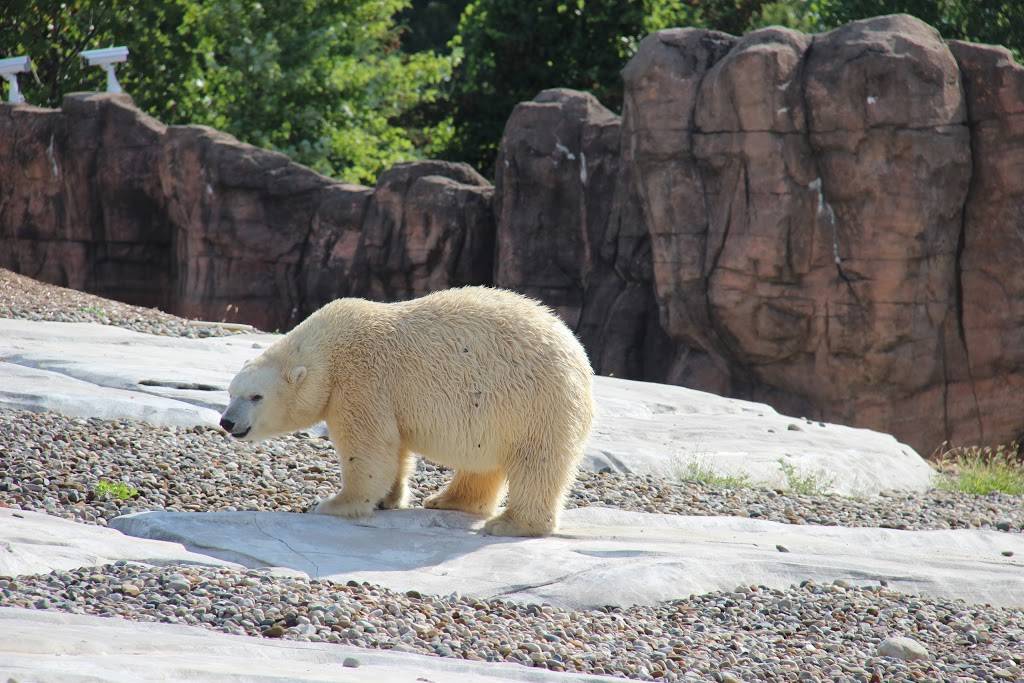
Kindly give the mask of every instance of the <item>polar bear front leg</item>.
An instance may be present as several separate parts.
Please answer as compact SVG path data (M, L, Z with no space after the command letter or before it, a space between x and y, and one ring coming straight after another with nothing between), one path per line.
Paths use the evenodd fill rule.
M311 512L350 518L368 518L383 499L391 492L400 470L399 455L400 446L396 439L381 441L346 439L343 448L343 488L339 493L319 503Z

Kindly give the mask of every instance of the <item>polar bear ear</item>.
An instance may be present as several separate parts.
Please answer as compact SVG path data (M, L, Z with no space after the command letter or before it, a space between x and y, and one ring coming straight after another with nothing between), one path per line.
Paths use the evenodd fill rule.
M307 373L307 368L304 366L297 366L288 371L287 377L288 382L292 384L298 384L304 379Z

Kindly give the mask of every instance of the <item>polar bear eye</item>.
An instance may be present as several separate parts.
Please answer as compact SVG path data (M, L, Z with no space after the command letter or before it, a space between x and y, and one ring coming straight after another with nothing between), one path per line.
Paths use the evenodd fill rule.
M263 396L261 395L255 394L257 395L252 395L250 398L251 401L256 402L262 400Z

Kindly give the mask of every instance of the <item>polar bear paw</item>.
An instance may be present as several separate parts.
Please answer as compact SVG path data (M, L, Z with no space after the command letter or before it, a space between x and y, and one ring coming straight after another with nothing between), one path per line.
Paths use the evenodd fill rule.
M476 515L487 516L492 515L496 506L492 501L469 500L451 496L446 490L424 498L423 507L429 509L454 510Z
M310 511L312 514L321 514L341 517L349 519L365 519L372 515L374 508L374 503L367 501L353 501L341 499L337 495L315 504Z
M483 533L487 535L500 536L529 537L536 537L548 535L554 531L556 525L551 521L543 523L525 523L512 517L507 511L491 519L484 524Z
M403 509L409 507L409 493L406 487L403 486L401 489L394 489L378 503L378 509Z

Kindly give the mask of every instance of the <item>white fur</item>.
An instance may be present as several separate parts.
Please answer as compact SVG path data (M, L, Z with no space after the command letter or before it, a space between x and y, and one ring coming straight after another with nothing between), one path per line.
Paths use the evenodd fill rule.
M468 287L443 291L410 301L388 304L345 298L327 304L241 370L229 387L231 402L223 417L234 424L232 432L250 441L309 427L324 419L344 467L343 490L317 507L316 512L351 517L368 517L376 506L403 507L407 500L406 481L413 468L413 452L456 471L447 489L425 500L425 507L463 510L492 517L507 486L507 510L486 522L485 532L500 535L538 536L554 531L565 492L571 484L592 422L591 368L585 352L570 330L549 310L533 300L501 289Z

